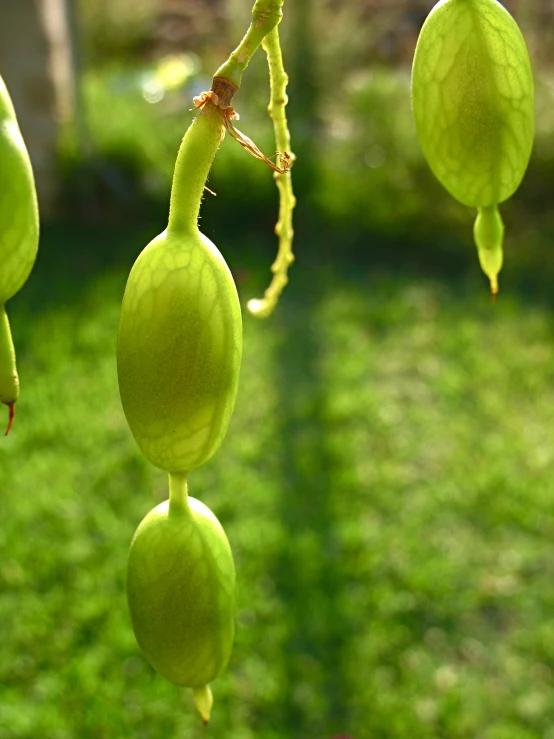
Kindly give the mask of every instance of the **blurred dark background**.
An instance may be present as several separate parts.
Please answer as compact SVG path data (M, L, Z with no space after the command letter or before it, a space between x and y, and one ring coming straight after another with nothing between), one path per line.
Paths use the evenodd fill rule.
M288 112L296 160L293 170L297 259L275 315L261 323L244 312L244 354L239 396L228 436L215 457L190 475L190 492L212 508L228 533L237 568L236 644L228 669L214 683L215 707L210 728L202 728L187 693L161 680L144 660L133 637L125 602L125 566L130 539L141 518L167 495L167 477L142 459L127 426L118 396L115 349L119 309L127 275L140 250L165 227L175 154L191 119L192 96L209 88L212 74L241 39L250 19L250 0L0 0L0 72L9 87L35 168L43 229L37 263L25 287L8 303L22 387L13 431L0 439L0 739L163 739L170 737L256 739L554 739L554 321L552 317L554 265L554 6L550 0L507 1L527 40L535 74L537 126L532 160L520 190L501 209L506 226L505 263L494 307L472 243L473 212L452 200L431 175L419 149L410 108L410 66L419 30L433 3L429 0L285 0L282 40L290 83ZM227 138L216 158L201 214L201 229L218 245L234 274L242 304L264 291L274 255L277 196L271 171ZM240 128L268 154L274 153L265 57L257 53L235 98Z
M44 219L50 221L88 220L91 224L165 221L175 150L190 120L191 97L209 86L212 73L235 45L249 22L249 2L238 0L151 0L86 2L4 0L0 42L0 65L12 92L35 168ZM339 4L300 0L287 8L281 34L291 81L289 115L296 156L295 189L300 199L295 218L301 251L331 257L350 254L408 269L445 270L457 274L475 266L470 246L459 249L458 238L470 243L470 214L448 197L429 172L418 147L410 111L409 85L410 67L418 32L433 3L425 0L364 0ZM538 260L543 268L532 276L537 290L551 253L536 233L550 233L548 186L554 154L552 144L552 86L550 78L554 7L545 0L511 0L507 4L525 34L535 70L537 93L537 139L529 172L517 197L504 208L509 251L505 272L517 282L532 278L525 265ZM275 206L273 184L264 167L253 162L227 141L213 171L212 183L219 196L204 208L204 227L214 235L223 222L230 235L274 245L265 237ZM243 88L235 100L243 129L269 152L273 152L271 127L265 117L267 99L265 62L261 50L245 76Z

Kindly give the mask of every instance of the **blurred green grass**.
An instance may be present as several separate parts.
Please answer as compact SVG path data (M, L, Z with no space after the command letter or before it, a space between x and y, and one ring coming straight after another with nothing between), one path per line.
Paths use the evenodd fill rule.
M120 300L130 262L150 237L146 229L46 227L39 260L26 289L9 304L19 357L22 393L12 434L0 441L0 487L3 499L0 533L0 618L4 642L0 655L0 737L26 739L200 736L331 739L342 734L353 738L552 739L554 720L552 541L554 534L554 403L552 319L550 309L506 292L494 308L482 281L448 281L376 269L369 264L300 258L276 315L262 324L245 315L245 355L236 412L223 448L206 466L190 475L190 492L208 504L222 521L234 550L238 578L237 643L227 672L214 684L214 720L207 732L200 726L187 695L153 674L134 642L124 598L125 559L133 531L147 511L168 494L165 476L142 460L126 426L118 398L114 350ZM267 269L250 247L220 238L218 242L237 277L242 303L263 289ZM74 259L60 259L74 247Z

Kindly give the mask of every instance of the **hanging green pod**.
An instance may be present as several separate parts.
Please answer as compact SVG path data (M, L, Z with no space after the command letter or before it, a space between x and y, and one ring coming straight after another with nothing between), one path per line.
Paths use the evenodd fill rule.
M424 24L418 40L412 70L412 101L417 133L422 149L432 171L449 193L462 204L480 209L494 209L516 191L525 173L532 149L534 130L534 89L532 71L526 44L515 21L502 5L494 0L441 0L432 10ZM502 230L491 222L485 227L479 213L474 230L481 264L490 281L493 294L497 292L497 276L502 263ZM494 259L490 252L491 228L495 233ZM479 234L487 231L486 246Z
M195 703L205 722L209 720L212 698L208 684L220 674L230 658L234 634L234 610L235 572L231 550L223 528L212 512L201 502L187 495L185 475L170 475L170 499L154 508L143 520L137 529L130 548L127 573L127 595L134 632L138 642L151 665L165 678L176 685L193 688Z
M9 406L10 414L7 435L13 422L14 405L19 396L19 380L16 367L15 352L9 323L4 304L18 292L27 280L36 258L39 235L39 221L37 197L31 163L18 125L14 108L4 82L0 76L0 402Z
M140 255L129 276L122 307L118 338L118 369L121 398L128 423L142 452L152 464L168 471L188 471L202 464L215 453L225 435L232 413L237 390L241 355L241 313L235 286L226 264L215 246L199 232L175 235L168 231L156 238Z
M213 243L198 230L197 219L205 182L211 163L223 136L222 117L212 103L208 101L183 139L176 163L168 228L148 245L139 256L129 276L123 300L118 336L117 354L119 385L123 407L131 430L142 452L152 464L171 472L186 472L202 464L214 454L224 438L233 411L238 385L242 346L242 323L240 305L234 281L222 256Z

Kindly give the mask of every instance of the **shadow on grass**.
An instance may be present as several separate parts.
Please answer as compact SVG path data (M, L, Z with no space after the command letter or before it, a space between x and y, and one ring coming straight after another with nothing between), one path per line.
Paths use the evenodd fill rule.
M279 710L290 737L345 735L348 679L341 668L349 627L341 608L345 579L339 539L332 507L332 484L336 477L337 462L328 444L329 435L324 412L326 401L325 387L318 369L321 337L313 325L313 317L325 289L320 281L315 281L303 291L293 290L275 316L276 332L283 338L276 349L275 379L278 385L280 431L277 442L281 460L283 488L280 503L280 515L287 541L277 555L272 576L286 615L285 671L286 687Z

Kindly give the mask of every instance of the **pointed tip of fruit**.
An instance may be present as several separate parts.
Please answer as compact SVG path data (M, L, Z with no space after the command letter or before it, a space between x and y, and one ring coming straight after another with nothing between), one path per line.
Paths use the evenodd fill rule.
M193 697L196 708L200 714L204 724L206 727L210 719L211 710L213 705L213 696L209 686L207 685L202 687L193 689Z
M9 433L12 427L14 419L15 413L15 405L12 401L12 403L7 403L9 410L9 414L8 425L4 434L6 437Z
M492 302L495 303L499 292L498 280L497 275L493 275L495 276L490 277L491 294L492 298Z

